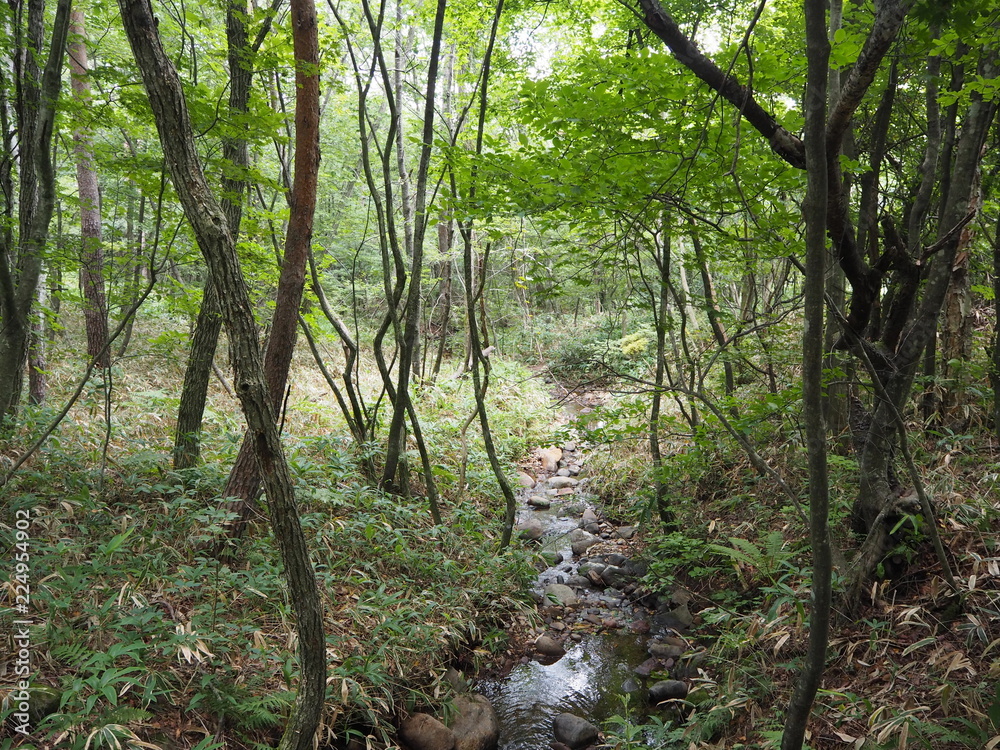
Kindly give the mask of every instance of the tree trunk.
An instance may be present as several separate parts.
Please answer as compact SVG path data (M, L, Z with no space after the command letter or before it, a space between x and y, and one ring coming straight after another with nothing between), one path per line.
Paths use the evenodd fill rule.
M30 316L42 267L42 256L55 203L55 179L51 156L52 131L61 83L61 72L68 33L70 0L60 0L56 11L47 59L43 70L39 70L37 60L41 56L44 25L44 2L34 0L28 4L28 29L15 52L15 75L19 85L17 111L20 161L19 212L20 237L15 270L11 269L12 247L0 248L0 314L3 324L0 328L0 421L15 417L22 391L24 371L27 359Z
M161 46L156 23L148 0L119 0L123 22L149 97L166 161L176 190L222 299L226 301L222 311L229 336L236 386L266 491L272 528L282 557L284 571L296 617L301 675L297 696L278 750L311 750L325 699L326 660L321 603L295 501L293 484L270 403L250 297L225 215L207 185L199 160L180 79ZM299 0L292 0L297 59L301 59L298 38L315 30L315 9ZM303 73L305 65L299 65L296 75L315 78Z
M813 557L812 585L808 652L787 711L780 750L801 750L813 702L825 668L829 633L832 592L832 556L828 527L829 491L823 410L823 354L824 292L826 267L827 145L824 138L829 54L824 0L805 0L808 77L805 99L806 137L807 193L803 208L806 225L806 259L803 340L803 406L808 456L810 535Z
M656 360L654 380L655 387L652 400L649 423L649 436L654 488L654 501L661 525L665 532L676 531L676 519L667 497L667 489L663 476L663 458L660 443L660 423L666 363L666 340L668 321L668 306L670 291L670 266L671 240L668 218L664 217L664 236L661 242L656 242L656 252L655 260L659 274L657 287L658 299L652 300L656 331Z
M74 129L73 137L80 208L81 234L81 264L80 279L89 356L95 359L96 366L103 369L110 367L110 353L108 345L108 316L105 290L100 197L90 129L84 124ZM88 68L87 38L84 26L84 15L80 9L71 12L70 42L68 50L71 86L75 101L82 111L91 107L91 93Z
M32 318L28 357L29 391L28 397L31 404L38 405L44 403L48 389L46 352L47 348L46 327L46 306L48 290L43 276L38 285L37 292L37 314Z
M173 455L173 465L176 470L191 468L199 463L201 451L201 441L200 436L210 377L223 322L217 290L210 275L206 278L201 306L192 337L187 366L185 372L178 409Z
M402 318L402 331L397 337L398 349L397 378L387 442L386 460L381 484L403 494L403 484L396 474L405 449L404 441L405 425L411 408L409 387L420 328L421 279L423 271L425 237L429 221L427 202L427 182L434 137L435 101L445 13L448 0L437 0L434 28L429 58L423 117L423 128L415 189L414 232L408 284ZM424 476L427 484L433 484L433 476ZM390 294L389 305L394 303Z
M192 467L200 460L201 430L209 383L223 322L218 295L209 271L206 275L201 306L194 331L179 404L173 454L175 470ZM229 98L229 116L235 120L245 116L248 109L252 82L251 58L256 49L250 46L246 26L247 0L230 0L227 4L227 42L230 83ZM239 236L244 195L246 191L245 172L250 163L246 138L225 137L223 144L223 156L232 167L222 178L222 206L234 238ZM239 132L239 121L231 123L232 131ZM261 41L268 28L266 24L257 39Z
M308 256L311 248L317 191L320 154L319 143L319 68L318 35L315 8L309 0L292 0L293 38L296 66L295 140L293 184L289 196L290 213L285 240L284 254L264 360L264 370L270 401L275 412L279 411L285 391L297 336L299 315L305 283ZM224 496L238 499L229 507L238 512L237 521L230 528L230 537L241 537L251 505L259 493L260 475L253 461L253 443L245 438L226 485Z

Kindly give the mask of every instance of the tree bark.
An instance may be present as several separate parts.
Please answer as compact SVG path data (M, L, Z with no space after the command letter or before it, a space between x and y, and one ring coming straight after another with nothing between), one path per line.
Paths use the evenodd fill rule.
M801 750L813 702L825 668L829 633L833 567L828 525L829 498L823 406L823 350L824 294L826 263L826 215L828 180L828 143L823 137L826 106L829 51L824 0L805 0L808 73L805 100L806 134L805 138L808 187L803 209L806 226L806 260L803 341L803 406L808 456L810 536L813 556L812 599L809 621L809 644L806 658L787 711L780 750Z
M174 469L190 468L200 461L202 423L213 364L223 323L218 294L209 270L204 283L202 301L193 335L179 403L173 454ZM252 82L252 56L254 51L249 44L246 26L247 0L230 0L227 4L227 51L230 82L228 106L230 117L236 120L229 125L233 131L242 130L238 118L245 116L248 109ZM234 238L239 236L246 185L245 174L249 161L247 139L227 135L223 141L223 156L232 167L223 175L221 203Z
M278 750L310 750L320 720L325 696L326 659L321 603L294 497L293 484L270 403L250 297L225 215L209 188L201 167L180 79L161 46L156 22L148 0L120 0L119 4L127 36L149 97L164 154L177 192L222 299L224 320L228 331L237 392L248 424L248 430L267 495L271 523L281 555L297 622L301 676L295 703ZM315 11L301 0L292 0L296 36L315 28ZM303 65L296 73L303 76Z
M15 417L22 391L24 372L28 354L30 315L42 269L42 256L55 203L55 178L51 156L52 133L57 101L61 88L61 74L69 25L70 0L60 0L57 6L45 69L39 70L36 59L41 56L44 25L44 2L34 0L28 4L28 28L15 50L15 74L18 87L17 110L20 161L19 216L20 237L15 270L11 266L13 248L9 245L0 251L0 316L3 324L0 328L0 421ZM25 31L18 27L18 35Z
M272 407L277 411L282 402L297 338L299 313L305 284L307 262L311 246L316 202L320 156L319 141L319 66L318 33L315 7L310 0L292 0L293 41L296 64L295 145L293 182L289 198L290 213L285 240L284 253L264 360L264 371ZM230 529L230 536L238 537L242 535L251 505L259 493L260 477L253 460L253 444L245 438L224 490L224 497L239 498L230 507L238 512L238 519Z
M81 124L74 129L73 138L78 190L80 204L81 244L80 257L81 261L80 280L89 357L96 358L96 366L103 369L110 367L110 350L108 346L108 314L105 288L100 195L91 134L88 126ZM86 35L83 10L72 10L68 51L71 87L75 101L82 111L91 107L91 93Z

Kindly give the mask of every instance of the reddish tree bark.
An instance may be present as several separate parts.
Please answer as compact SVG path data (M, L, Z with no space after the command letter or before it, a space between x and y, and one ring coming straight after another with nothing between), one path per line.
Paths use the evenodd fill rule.
M277 291L275 309L264 357L264 371L272 407L277 411L282 402L297 336L298 318L305 282L308 257L312 239L319 169L319 59L317 26L315 8L309 0L293 0L291 4L294 52L296 63L295 147L293 184L288 199L290 210L282 265ZM259 493L260 476L253 458L253 446L245 439L227 482L224 497L235 498L230 507L239 514L229 530L232 537L242 536L252 503Z

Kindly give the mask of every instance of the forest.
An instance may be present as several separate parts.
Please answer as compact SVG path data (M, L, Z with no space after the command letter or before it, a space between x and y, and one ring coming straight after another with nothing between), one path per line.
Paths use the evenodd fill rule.
M943 749L1000 747L1000 170L1000 4L992 0L269 0L54 0L9 0L0 7L0 602L0 749L313 750Z

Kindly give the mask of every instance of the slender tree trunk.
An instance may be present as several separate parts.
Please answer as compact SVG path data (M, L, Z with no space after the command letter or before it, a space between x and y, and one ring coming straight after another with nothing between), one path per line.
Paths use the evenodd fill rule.
M0 327L0 421L15 416L23 389L23 377L28 354L30 316L42 267L42 256L55 203L55 177L51 157L52 132L56 106L61 88L61 72L68 33L70 0L61 0L57 6L45 68L40 70L37 63L42 54L42 38L44 30L44 2L34 0L28 4L28 26L26 31L18 27L18 33L22 35L15 50L15 77L19 87L17 109L19 132L20 177L19 214L20 238L15 272L11 268L12 246L0 249L0 315L4 324Z
M202 422L214 360L223 323L219 298L209 270L206 274L201 306L192 338L188 362L182 387L176 427L173 455L175 469L192 468L200 459ZM230 0L227 4L227 42L230 83L228 106L232 129L238 133L240 126L239 118L246 116L252 84L252 56L255 50L249 43L246 26L247 0ZM246 185L245 172L250 163L246 138L226 137L223 143L223 155L232 167L222 179L222 207L235 238L239 236Z
M89 357L96 358L96 366L103 369L110 367L110 351L108 345L108 314L105 290L100 195L90 130L85 124L74 129L73 137L80 208L81 234L81 265L80 278ZM84 110L90 107L91 94L83 10L72 10L68 52L72 93L78 106Z
M151 103L161 143L176 190L225 305L223 311L230 342L236 385L266 492L272 528L281 555L296 620L301 674L296 699L278 750L311 750L325 701L326 660L321 601L295 501L292 478L283 451L268 392L249 292L225 215L208 186L200 164L180 79L161 46L149 0L121 0L119 4L126 32ZM298 38L303 35L315 37L315 8L298 0L291 0L297 60L305 58ZM302 65L297 67L297 76L313 78Z
M402 485L395 476L405 449L404 440L405 426L411 408L409 387L420 324L421 277L423 272L424 247L429 215L427 204L427 182L434 137L435 101L445 14L448 0L437 0L433 35L429 58L421 140L421 148L415 188L414 233L408 284L402 318L402 331L398 343L397 379L391 419L387 441L387 452L382 481L383 485L394 489L402 494ZM433 476L426 476L425 481L433 485Z
M991 381L993 392L993 432L1000 441L1000 217L997 218L993 242L993 278L994 306L995 318L991 357Z
M722 316L707 260L697 232L692 222L690 226L692 230L691 235L695 256L703 282L705 311L717 345L721 349L725 349L729 343L721 320ZM725 382L725 390L727 397L732 397L735 391L735 380L733 367L730 361L724 358L723 362ZM736 406L732 404L729 411L736 416Z
M264 371L272 407L277 412L283 400L296 341L309 253L311 248L317 193L320 154L319 143L319 60L316 12L311 0L292 0L293 38L296 63L295 139L293 183L289 196L290 212L285 241L284 254L264 360ZM253 460L253 443L245 438L226 485L224 496L239 499L230 507L238 512L238 520L230 529L230 536L241 537L251 504L260 492L260 474Z
M474 392L484 444L490 464L505 500L504 526L500 545L501 549L510 544L515 519L516 501L513 490L499 462L489 422L485 399L489 384L490 363L484 352L484 341L477 323L477 294L481 299L485 292L486 252L479 266L480 270L478 291L474 280L473 221L458 222L463 241L463 270L468 331ZM484 57L479 95L479 105L475 151L477 155L482 155L492 57L498 26L503 9L504 0L498 0ZM475 201L477 186L477 172L473 167L467 194L470 203ZM456 192L453 175L453 194Z
M29 403L37 405L44 403L48 390L46 353L47 347L46 327L47 297L48 290L43 276L37 287L36 313L31 322L31 331L29 341L28 363L29 371Z
M663 475L663 457L660 444L660 423L666 363L666 343L668 320L668 307L670 292L670 269L671 237L668 219L664 217L664 235L662 242L658 242L658 252L655 259L658 271L658 303L653 306L655 318L656 334L656 362L654 378L654 391L650 413L649 428L649 436L654 485L654 500L663 530L669 532L676 529L676 519L668 501L666 484Z
M826 260L827 153L824 135L826 119L826 91L830 45L827 36L824 0L805 0L808 76L805 101L806 133L805 139L808 186L803 212L806 223L806 259L803 346L803 405L808 456L810 536L813 560L808 652L788 708L780 750L801 750L813 702L825 669L829 634L832 593L832 557L828 524L829 492L826 452L826 430L823 417L823 331Z

